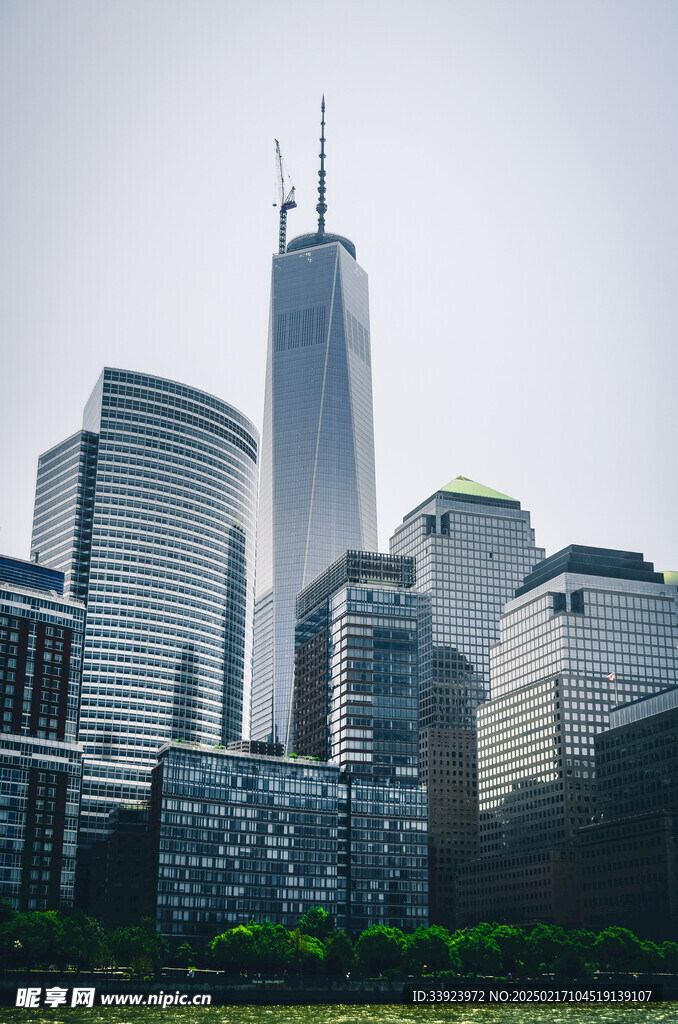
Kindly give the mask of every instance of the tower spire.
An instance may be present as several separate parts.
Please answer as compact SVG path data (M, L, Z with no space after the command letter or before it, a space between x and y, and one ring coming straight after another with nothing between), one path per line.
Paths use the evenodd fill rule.
M325 99L323 94L321 106L321 136L320 140L321 144L319 179L318 189L319 201L316 207L318 214L318 238L323 239L325 231L325 213L327 209L325 201L325 171L324 167L325 155Z

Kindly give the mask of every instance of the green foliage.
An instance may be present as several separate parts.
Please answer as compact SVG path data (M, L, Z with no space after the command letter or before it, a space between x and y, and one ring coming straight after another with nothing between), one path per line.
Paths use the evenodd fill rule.
M195 967L196 959L196 954L192 946L188 942L184 942L176 950L174 959L178 966L190 969Z
M61 930L57 911L39 912L18 913L0 927L0 957L2 964L11 967L47 967L57 962Z
M413 973L431 972L435 974L450 967L450 946L451 938L446 929L434 925L426 929L420 927L411 935L405 938L404 962L407 969Z
M355 946L355 950L358 966L361 972L370 975L383 973L387 969L399 968L402 963L405 943L402 931L396 928L391 928L381 925L373 925L360 935Z
M678 972L678 943L671 941L666 941L662 943L661 949L664 959L664 970L674 973Z
M333 919L329 913L320 906L313 906L302 916L298 923L298 928L301 933L309 935L324 941L334 927Z
M62 969L71 966L80 969L90 969L105 965L108 960L108 953L104 931L98 921L85 915L82 910L67 908L59 912L61 931L59 938L59 947L55 961Z
M502 964L500 948L488 932L473 930L455 933L452 939L451 946L452 953L458 958L460 972L464 975L473 976L496 976L500 974L502 969Z
M207 947L207 953L213 960L217 969L232 973L247 973L253 966L255 959L255 941L250 927L239 926L214 937Z
M324 963L326 973L334 975L350 974L356 966L355 953L350 939L344 931L333 931L325 940L325 958Z
M320 939L311 935L303 933L298 929L288 933L289 941L292 949L291 968L303 975L322 973L325 954L325 947Z
M513 975L521 974L524 967L527 953L526 944L526 937L522 929L511 925L493 925L490 935L500 950L503 970L507 975L510 971Z
M115 960L119 965L128 966L133 977L144 977L157 973L166 958L168 951L168 945L161 933L157 930L156 923L152 918L143 918L139 925L120 928L108 933L108 945Z
M642 956L642 961L640 965L641 970L647 972L660 972L664 970L664 953L663 948L650 940L645 940L641 942Z
M593 944L592 952L598 963L600 970L619 972L638 970L642 963L643 955L642 945L639 939L628 929L616 926L612 926L599 933Z

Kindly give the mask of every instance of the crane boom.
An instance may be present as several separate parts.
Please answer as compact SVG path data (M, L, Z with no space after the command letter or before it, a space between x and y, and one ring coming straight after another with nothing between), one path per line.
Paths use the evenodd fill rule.
M279 181L279 198L280 202L279 219L279 254L284 254L286 250L286 236L287 214L288 210L296 208L295 191L294 185L289 191L286 191L285 178L282 156L278 139L275 140L276 150L276 157L278 165Z

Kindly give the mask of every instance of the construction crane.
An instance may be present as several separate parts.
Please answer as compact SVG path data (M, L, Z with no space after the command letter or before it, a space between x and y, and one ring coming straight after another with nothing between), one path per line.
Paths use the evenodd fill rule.
M286 236L287 214L288 210L296 208L295 190L294 186L286 193L286 187L282 156L278 139L275 140L276 150L276 155L279 177L279 197L280 201L279 224L279 254L284 254L286 250ZM274 206L279 205L274 202Z

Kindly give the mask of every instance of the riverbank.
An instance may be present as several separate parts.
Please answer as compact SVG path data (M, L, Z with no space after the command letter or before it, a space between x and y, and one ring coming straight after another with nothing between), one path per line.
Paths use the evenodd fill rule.
M509 994L503 1001L512 1001L514 993L587 992L631 993L656 989L666 1001L678 1000L678 976L666 974L641 975L613 974L596 975L593 979L552 977L513 979L466 978L448 977L436 980L431 977L387 979L313 977L276 979L255 978L248 980L212 971L195 971L191 977L185 970L166 970L158 977L149 981L131 979L118 972L75 972L21 971L0 973L0 1005L17 1006L18 990L39 990L39 1002L34 1004L42 1006L49 991L63 993L64 1005L72 1005L74 990L96 991L96 1005L101 1005L102 997L142 997L144 1005L163 1005L163 1000L172 999L167 1005L180 1005L177 997L183 997L181 1005L205 1006L257 1006L403 1004L404 993L417 992L420 1006L428 1001L451 1004L468 1001L462 996L438 997L437 993L485 993L484 1002L490 1002L489 991ZM611 1002L627 1002L629 997L614 997Z

